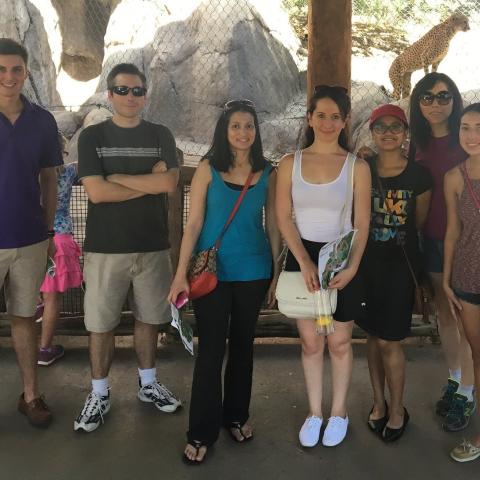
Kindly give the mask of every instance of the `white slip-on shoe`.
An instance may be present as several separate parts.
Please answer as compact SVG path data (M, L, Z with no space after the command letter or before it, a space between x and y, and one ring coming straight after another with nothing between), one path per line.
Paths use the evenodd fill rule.
M322 445L332 447L341 443L344 439L346 435L349 421L348 416L344 418L337 416L330 417L322 439Z
M317 416L311 416L307 417L299 433L299 440L302 446L307 447L313 447L318 443L323 419Z

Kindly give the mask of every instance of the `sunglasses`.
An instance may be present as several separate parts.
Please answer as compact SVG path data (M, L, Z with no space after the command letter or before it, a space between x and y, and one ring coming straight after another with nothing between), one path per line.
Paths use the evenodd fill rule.
M436 94L430 93L432 92L427 92L420 94L419 99L420 104L424 106L431 106L436 98L438 105L448 105L451 101L453 97L451 93L447 91L441 91Z
M255 105L251 100L245 99L242 99L238 100L232 100L225 103L223 108L224 112L226 112L233 108L238 107L248 107L254 109L255 109Z
M402 123L393 123L389 125L383 124L385 123L377 122L379 123L375 123L372 127L372 131L377 134L384 134L388 132L390 132L393 134L399 134L404 132L405 130L405 125Z
M346 95L348 94L348 90L345 88L341 86L319 85L318 85L314 87L314 89L313 94L316 95L324 93L332 92L333 93L340 93Z
M133 96L138 97L142 97L146 95L147 90L145 87L141 86L130 87L126 86L115 86L110 89L112 93L114 93L121 96L126 96L131 91Z

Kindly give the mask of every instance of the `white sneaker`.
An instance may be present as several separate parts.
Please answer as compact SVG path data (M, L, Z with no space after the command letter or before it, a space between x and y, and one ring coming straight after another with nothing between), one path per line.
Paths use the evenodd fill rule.
M106 396L102 396L92 391L88 396L81 412L74 422L74 431L83 430L86 432L91 432L97 429L104 421L104 416L110 411L110 393Z
M143 386L140 384L137 396L142 402L152 403L160 410L167 413L173 413L182 405L180 400L169 390L162 384L161 384L156 381L154 383Z
M299 440L302 446L307 447L313 447L318 443L323 419L317 416L311 416L307 417L299 433Z
M328 423L323 436L322 443L324 446L328 446L332 447L337 445L341 443L344 439L346 435L349 421L348 416L344 418L337 416L333 416L329 418Z

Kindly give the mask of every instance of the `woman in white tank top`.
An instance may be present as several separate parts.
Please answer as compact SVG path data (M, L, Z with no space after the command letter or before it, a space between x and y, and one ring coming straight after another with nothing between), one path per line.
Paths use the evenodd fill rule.
M342 231L352 227L352 206L348 204L345 225L340 225L348 186L348 145L345 128L350 110L350 100L345 89L341 87L321 86L315 88L308 107L305 149L286 156L280 162L277 179L276 206L278 226L289 248L285 271L301 271L307 287L310 292L319 289L318 268L318 253L322 245L337 238ZM324 446L335 446L342 442L346 434L348 423L346 400L352 369L351 337L354 319L361 316L365 305L362 284L357 272L368 236L370 213L371 178L368 165L362 159L354 159L353 226L357 230L348 265L332 279L329 287L339 289L334 333L326 337L317 334L315 323L310 319L296 319L302 345L302 360L306 382L310 412L298 435L303 446L312 447L318 443L322 423L323 357L324 347L327 342L331 360L333 396L329 419L322 441Z

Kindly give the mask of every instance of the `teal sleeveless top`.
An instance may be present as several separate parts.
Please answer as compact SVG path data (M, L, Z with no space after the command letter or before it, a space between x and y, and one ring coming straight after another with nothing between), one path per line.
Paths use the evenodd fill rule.
M263 225L263 213L267 198L267 191L269 175L272 168L269 164L264 170L257 183L249 188L233 220L226 231L217 255L217 274L219 281L248 281L270 278L272 261L271 250ZM241 192L227 186L218 171L211 167L212 180L208 188L206 202L204 224L196 245L197 252L213 246L229 216Z

